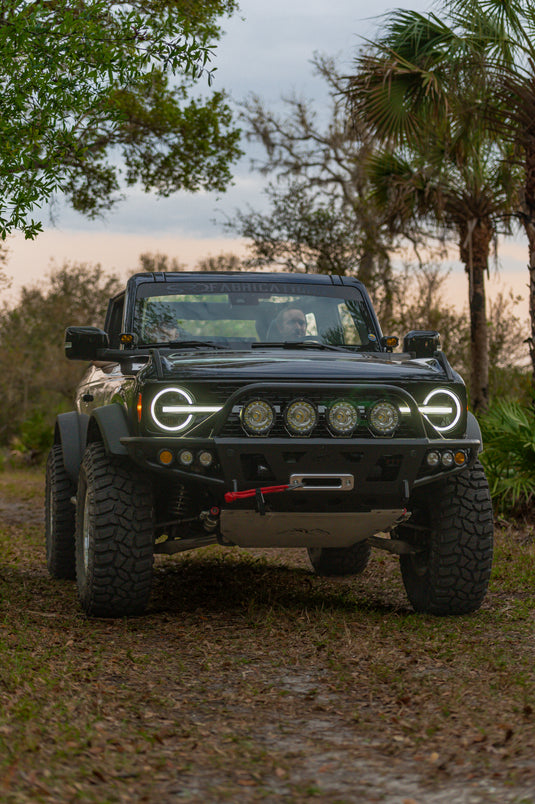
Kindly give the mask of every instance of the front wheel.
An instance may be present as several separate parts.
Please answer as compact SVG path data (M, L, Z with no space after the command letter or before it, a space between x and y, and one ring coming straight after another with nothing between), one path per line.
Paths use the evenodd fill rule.
M308 548L308 553L309 559L316 573L325 576L332 576L355 575L362 573L367 566L371 551L371 546L365 541L361 541L351 546L343 548Z
M152 495L149 483L134 467L118 459L108 456L102 443L90 443L86 449L81 466L78 488L76 519L76 573L81 606L89 616L116 617L143 614L150 595L152 576L154 533Z
M412 518L404 525L399 527L396 535L416 548L418 552L400 556L401 572L407 595L415 610L436 615L457 615L471 613L479 608L487 592L493 556L493 515L487 479L480 463L476 462L472 468L419 490Z
M64 467L62 446L56 443L51 449L48 456L46 467L45 506L45 527L46 559L48 571L53 578L62 579L72 579L76 578L75 563L75 508L71 500L74 495L74 487Z

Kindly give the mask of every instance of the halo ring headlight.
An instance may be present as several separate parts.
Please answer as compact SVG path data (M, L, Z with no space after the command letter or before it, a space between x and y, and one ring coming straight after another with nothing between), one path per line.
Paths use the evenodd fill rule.
M368 418L371 428L377 435L384 436L389 436L393 434L398 427L400 416L398 408L392 403L386 400L380 400L372 405L368 414Z
M263 436L269 433L275 421L275 414L271 405L263 399L254 399L249 402L242 408L240 416L242 425L249 434L255 436Z
M194 405L194 400L190 393L183 389L174 387L167 387L158 392L152 400L150 408L151 414L154 421L160 428L169 432L178 432L184 430L190 425L194 418L193 413L189 413L189 406ZM174 421L178 423L170 423Z
M462 409L461 402L458 396L449 389L437 388L430 392L424 400L423 405L419 407L420 411L438 432L446 432L453 429L459 422L462 414Z
M327 412L327 421L330 428L335 435L340 436L344 436L351 435L357 426L359 419L359 414L357 409L354 404L350 401L342 399L334 402L329 408Z
M318 419L318 412L315 406L309 401L302 399L295 399L286 408L284 412L284 418L286 426L291 434L297 436L306 436L310 434L316 426Z

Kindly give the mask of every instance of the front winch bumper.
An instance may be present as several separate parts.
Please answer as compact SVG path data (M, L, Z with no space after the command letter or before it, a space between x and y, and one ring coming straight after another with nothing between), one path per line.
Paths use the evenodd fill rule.
M481 445L478 439L380 438L371 439L339 438L210 438L144 437L121 437L121 442L134 462L147 470L166 473L190 485L199 484L212 490L215 500L222 500L224 493L272 485L290 484L290 478L318 478L318 482L309 479L302 491L318 497L342 492L345 499L353 496L361 501L361 509L372 510L382 506L393 509L405 504L412 489L465 469L475 461ZM467 458L466 464L445 469L428 467L425 459L429 451L465 451ZM204 450L212 451L214 458L212 466L206 470L195 464L188 468L181 467L177 456L185 449L195 455ZM164 449L175 457L171 464L162 465L158 458ZM353 489L345 485L343 478L353 478ZM275 495L282 499L288 495Z

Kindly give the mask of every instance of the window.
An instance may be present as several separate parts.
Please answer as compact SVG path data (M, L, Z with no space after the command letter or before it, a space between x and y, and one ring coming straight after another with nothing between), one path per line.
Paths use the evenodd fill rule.
M313 283L268 282L264 283L210 279L206 281L139 285L136 304L134 330L141 344L176 342L187 340L210 340L237 347L260 341L314 339L327 344L374 349L377 338L365 304L357 288ZM288 335L280 334L280 321L293 317L307 323Z

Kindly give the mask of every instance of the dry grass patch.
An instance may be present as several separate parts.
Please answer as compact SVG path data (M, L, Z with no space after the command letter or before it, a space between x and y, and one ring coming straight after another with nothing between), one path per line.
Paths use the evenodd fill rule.
M2 596L0 616L0 798L7 802L255 801L394 802L535 802L535 686L534 682L535 548L528 534L508 529L499 531L491 592L478 615L439 619L412 613L406 601L395 557L376 554L362 578L327 580L311 575L304 551L244 551L213 548L157 561L151 605L147 617L120 621L90 620L80 613L73 583L52 581L45 572L40 473L0 474L0 571Z

